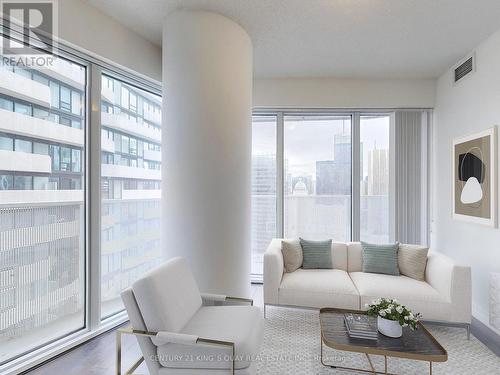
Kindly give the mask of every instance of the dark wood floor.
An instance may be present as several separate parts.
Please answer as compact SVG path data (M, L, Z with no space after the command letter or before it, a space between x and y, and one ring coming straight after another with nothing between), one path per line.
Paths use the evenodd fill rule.
M39 367L25 373L31 375L115 375L115 331L111 330L64 354L46 363ZM140 351L134 337L124 334L122 344L122 355L123 369L130 367L140 356ZM262 285L254 285L252 287L252 297L256 306L263 307ZM148 372L146 366L143 363L136 373L147 374Z

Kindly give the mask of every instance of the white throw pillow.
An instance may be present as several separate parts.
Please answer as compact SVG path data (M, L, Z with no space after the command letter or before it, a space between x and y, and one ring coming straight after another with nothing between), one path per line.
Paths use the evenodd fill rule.
M302 266L303 260L303 251L299 239L294 239L290 240L282 240L282 244L281 248L284 260L285 271L289 273L293 272Z
M412 278L418 280L423 281L425 278L425 272L427 261L428 247L423 246L419 245L399 244L398 255L398 263L399 269L401 274Z

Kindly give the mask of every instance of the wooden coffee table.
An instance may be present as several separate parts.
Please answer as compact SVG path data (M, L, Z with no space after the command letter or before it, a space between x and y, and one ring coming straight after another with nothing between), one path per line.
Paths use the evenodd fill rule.
M419 321L417 330L413 331L408 328L403 328L403 334L401 338L390 338L378 333L378 340L353 339L348 336L344 321L344 314L349 313L366 314L366 312L331 308L321 308L320 313L321 339L321 363L325 366L337 369L363 372L375 374L387 374L396 375L388 372L388 364L387 357L396 357L429 362L429 374L432 374L432 362L445 362L448 358L447 352L424 326ZM365 354L369 362L370 369L360 369L326 364L323 360L323 345L337 350L361 353ZM384 356L384 371L377 371L373 365L370 355L377 355Z

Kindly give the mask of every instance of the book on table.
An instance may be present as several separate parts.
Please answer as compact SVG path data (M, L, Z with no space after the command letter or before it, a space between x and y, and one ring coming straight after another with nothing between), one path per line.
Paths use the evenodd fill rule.
M368 316L364 314L346 313L344 317L345 324L349 337L354 338L362 339L377 340L378 338L377 322L376 318Z

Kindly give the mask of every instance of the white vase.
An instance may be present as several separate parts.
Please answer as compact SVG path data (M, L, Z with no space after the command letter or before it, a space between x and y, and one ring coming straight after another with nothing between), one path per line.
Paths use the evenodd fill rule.
M379 316L378 315L377 320L378 331L384 335L393 338L398 338L402 336L402 328L398 321L396 321L385 319Z

